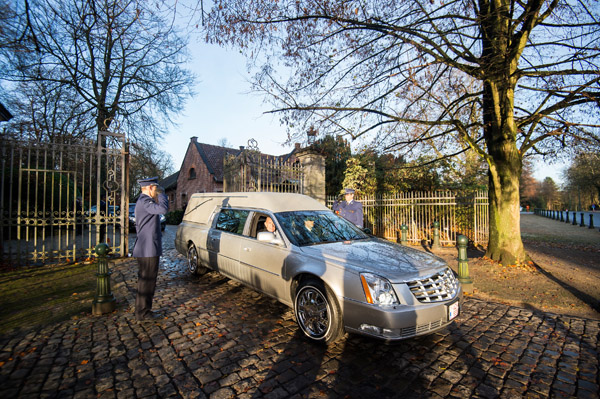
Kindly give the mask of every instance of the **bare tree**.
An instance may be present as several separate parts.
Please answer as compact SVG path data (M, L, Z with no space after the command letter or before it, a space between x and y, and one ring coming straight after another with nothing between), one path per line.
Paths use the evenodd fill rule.
M490 228L487 256L506 264L524 261L526 257L520 234L519 185L523 156L528 153L551 154L578 143L598 143L600 32L599 9L592 0L500 0L496 1L436 0L354 0L341 2L332 0L230 0L216 2L206 20L209 41L239 45L261 69L255 78L256 89L268 93L275 103L275 111L282 112L282 119L298 133L313 125L321 133L377 138L380 146L415 157L435 146L438 158L450 157L472 147L489 166Z
M153 140L161 137L172 113L180 110L191 91L193 76L183 66L188 60L185 42L168 18L169 14L152 4L135 0L75 0L66 2L51 0L25 0L21 9L13 10L15 17L8 32L12 37L3 39L13 51L4 51L3 66L8 67L4 79L40 86L41 81L47 90L48 98L62 97L67 90L75 95L79 114L93 120L96 130L106 130L115 119L134 140ZM71 110L61 107L68 115Z
M564 173L566 184L565 188L568 193L569 198L575 197L579 199L579 204L580 209L585 209L593 204L597 205L600 200L600 153L596 152L583 152L577 155L569 167Z
M85 113L88 108L70 87L66 86L57 87L53 84L45 81L34 81L15 85L14 94L6 96L13 109L17 109L18 113L9 123L10 127L6 129L6 133L15 139L23 139L34 140L39 142L48 141L65 144L81 143L86 138L96 137L96 131L94 121Z
M156 176L161 180L173 173L173 158L166 152L161 150L155 146L147 145L140 145L138 144L131 147L129 178L130 184L129 191L131 200L140 195L140 187L137 181L139 179Z

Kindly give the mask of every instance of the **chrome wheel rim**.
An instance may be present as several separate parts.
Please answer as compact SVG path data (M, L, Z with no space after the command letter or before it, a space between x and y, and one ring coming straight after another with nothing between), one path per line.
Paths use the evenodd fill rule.
M189 247L188 252L188 268L189 270L192 274L196 272L198 267L198 256L196 248L193 245Z
M297 316L299 324L305 333L310 337L316 339L324 337L327 333L330 327L329 306L327 300L320 291L313 287L309 286L301 289L297 296L296 305Z

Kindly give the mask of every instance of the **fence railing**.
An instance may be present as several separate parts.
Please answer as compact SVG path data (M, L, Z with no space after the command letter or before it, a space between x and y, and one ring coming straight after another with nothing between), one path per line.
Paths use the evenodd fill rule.
M435 191L433 192L408 192L395 194L375 196L356 196L356 200L362 201L363 207L365 227L370 228L374 235L390 240L399 241L401 227L404 223L408 228L408 242L416 245L423 240L431 240L433 236L433 222L440 222L440 241L442 245L454 245L458 235L466 235L475 245L488 245L489 211L488 193L484 191L479 191L467 193L448 191ZM331 208L337 197L329 196L326 204Z

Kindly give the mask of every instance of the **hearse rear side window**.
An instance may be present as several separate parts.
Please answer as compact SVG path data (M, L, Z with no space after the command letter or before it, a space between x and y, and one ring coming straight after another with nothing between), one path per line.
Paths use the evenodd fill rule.
M219 213L216 225L216 229L229 232L236 234L243 234L244 226L250 212L245 210L227 209L221 209L220 213Z

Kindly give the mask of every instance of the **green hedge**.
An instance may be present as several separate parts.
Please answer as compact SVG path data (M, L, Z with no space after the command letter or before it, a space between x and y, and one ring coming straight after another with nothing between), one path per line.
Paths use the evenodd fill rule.
M182 221L183 216L185 211L181 210L177 210L169 212L165 215L167 224L172 225L179 225Z

